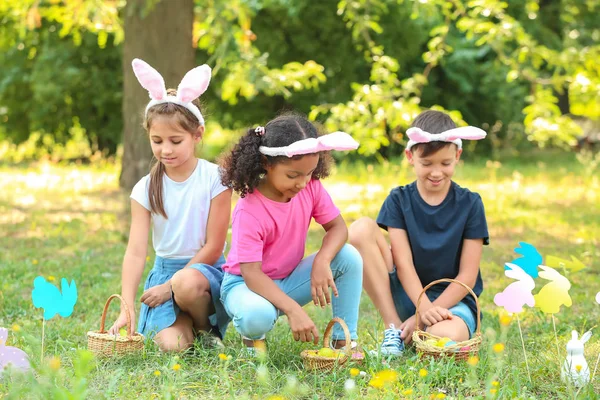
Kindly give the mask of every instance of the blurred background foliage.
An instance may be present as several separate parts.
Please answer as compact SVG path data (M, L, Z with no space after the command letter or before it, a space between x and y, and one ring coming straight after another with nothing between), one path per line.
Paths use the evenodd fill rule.
M503 152L523 152L535 146L572 150L581 136L597 135L600 114L600 2L594 0L418 0L195 0L194 40L190 45L198 64L207 63L213 67L213 81L203 100L209 124L204 148L209 159L231 143L244 128L263 124L282 110L294 109L307 114L328 130L346 130L361 142L360 154L385 160L401 154L406 140L404 134L411 120L424 108L446 109L458 123L478 126L488 131L490 140L468 144L470 152L493 159ZM117 154L123 139L122 94L123 18L126 0L2 0L0 10L0 159L15 162L38 158L87 160L94 157ZM149 13L159 0L147 0L140 13Z

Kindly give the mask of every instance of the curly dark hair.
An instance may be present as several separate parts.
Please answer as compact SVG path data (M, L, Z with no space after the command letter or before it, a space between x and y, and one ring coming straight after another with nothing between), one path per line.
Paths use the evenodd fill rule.
M257 134L254 128L249 129L229 153L222 156L219 160L222 184L238 192L242 198L255 189L266 172L264 165L272 165L300 159L305 155L299 155L289 158L285 156L266 156L259 152L259 146L276 147L283 147L307 138L317 138L319 134L316 127L302 115L294 113L289 113L277 117L266 124L263 136ZM320 152L317 166L312 175L312 179L320 179L329 176L330 170L333 160L329 152Z
M433 134L437 134L456 127L456 125L449 115L443 112L434 110L426 110L418 115L412 123L411 127L417 127L425 131ZM412 146L411 151L414 153L420 149L420 156L424 158L436 153L443 148L454 144L449 142L437 141L433 141L428 143L418 143Z

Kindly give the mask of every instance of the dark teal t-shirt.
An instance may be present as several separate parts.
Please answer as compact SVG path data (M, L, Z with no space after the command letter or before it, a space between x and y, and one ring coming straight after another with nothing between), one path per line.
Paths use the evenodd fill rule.
M416 271L423 286L441 278L454 278L458 275L463 242L464 239L483 239L484 246L490 244L484 208L480 195L460 186L454 182L442 203L433 207L423 200L418 192L416 182L394 188L384 202L377 218L377 222L382 229L395 228L406 230ZM478 297L484 289L480 271L478 273L476 283L473 290ZM463 300L476 315L476 304L471 295L467 295ZM443 283L431 288L444 289L448 284Z

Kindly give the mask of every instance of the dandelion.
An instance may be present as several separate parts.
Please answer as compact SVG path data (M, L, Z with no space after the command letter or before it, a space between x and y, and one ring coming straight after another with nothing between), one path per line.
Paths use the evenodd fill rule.
M512 320L512 319L510 316L506 315L502 315L500 318L500 324L503 326L509 326Z
M59 370L61 366L61 361L59 357L55 356L50 359L49 364L50 368L55 371Z
M506 346L502 343L495 343L493 347L493 351L496 353L500 353L504 351L505 347Z
M369 383L370 386L377 388L381 388L387 383L393 382L397 380L398 376L397 372L393 370L382 370L384 371L377 372L374 376Z
M494 395L497 393L497 389L493 388L491 390L490 388L490 392L493 396Z
M352 368L351 367L350 372L351 377L355 377L359 375L360 374L360 370L356 368Z
M159 375L160 377L161 373L159 370L155 370L153 374L158 377Z
M181 365L180 364L177 364L173 365L172 369L177 372L178 371L181 369Z
M419 371L419 376L422 377L426 377L428 374L427 370L426 370L422 368Z
M37 265L38 264L38 260L37 259L33 259L32 262L33 265Z
M19 332L21 328L18 324L13 324L12 327L12 331L15 332Z
M272 395L268 397L267 400L285 400L285 397L284 397L280 395Z
M577 372L580 372L582 369L582 365L576 365L575 368Z
M468 358L467 363L472 366L476 366L477 365L479 361L479 357L477 356L472 356Z
M375 377L371 379L369 383L369 386L379 389L383 387L385 383L382 379L378 377Z
M436 393L438 394L434 397L437 399L444 399L446 398L446 394L442 393Z
M344 388L346 392L351 392L355 390L356 386L356 384L354 380L352 379L347 379L344 384Z
M150 261L150 256L147 256L146 258L146 262Z
M48 281L53 282L57 279L53 276L51 275L49 276L48 277Z
M493 381L492 384L492 386L497 387L499 386L499 382L497 381Z
M228 359L227 355L226 355L222 353L221 353L217 356L221 359L219 360L226 361Z
M401 393L405 396L408 396L413 394L413 389L406 389L408 390L405 390Z

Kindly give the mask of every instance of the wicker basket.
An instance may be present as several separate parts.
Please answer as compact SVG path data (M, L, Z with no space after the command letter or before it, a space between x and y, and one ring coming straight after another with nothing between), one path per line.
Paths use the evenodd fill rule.
M101 318L101 325L99 331L90 331L87 333L88 341L88 349L98 356L109 356L120 355L133 352L138 352L142 350L144 346L144 336L139 333L131 333L131 318L128 305L121 296L117 294L113 294L107 299ZM126 311L127 323L127 336L115 335L108 334L105 328L105 321L107 312L109 305L113 298L117 298L121 300L122 305Z
M430 356L436 358L449 357L453 357L457 360L466 360L471 356L477 354L482 341L479 300L471 288L459 281L454 279L441 279L432 282L425 287L418 298L415 317L417 322L419 321L419 307L423 296L430 287L439 283L445 282L456 283L462 286L474 297L477 308L477 322L476 331L472 338L466 341L458 342L452 345L444 347L439 347L427 342L429 340L438 340L442 338L433 335L421 330L417 327L413 333L413 339L418 353L422 356Z
M328 357L316 355L314 354L314 350L303 350L301 353L305 368L309 370L318 371L329 371L333 369L337 366L341 366L345 364L351 356L352 350L350 345L351 341L350 333L346 324L342 319L336 317L329 322L323 336L323 347L330 346L330 339L333 326L337 323L341 326L344 332L346 343L346 349L344 353L340 352L334 357Z

